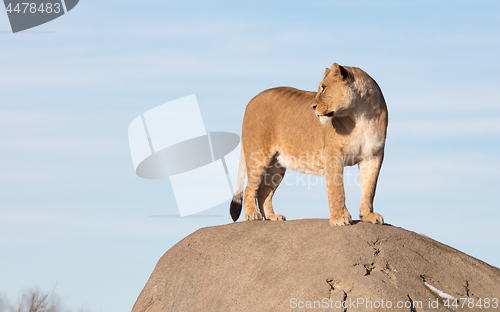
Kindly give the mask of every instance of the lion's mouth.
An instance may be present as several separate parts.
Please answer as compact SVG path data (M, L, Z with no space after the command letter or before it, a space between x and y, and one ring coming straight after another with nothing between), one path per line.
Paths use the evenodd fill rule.
M334 117L335 113L336 112L332 111L325 114L321 114L323 115L316 114L317 117L326 117L330 118Z

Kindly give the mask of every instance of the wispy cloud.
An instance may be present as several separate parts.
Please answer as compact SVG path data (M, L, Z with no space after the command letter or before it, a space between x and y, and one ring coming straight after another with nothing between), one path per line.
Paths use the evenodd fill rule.
M188 219L178 219L159 221L154 221L145 215L141 218L130 218L130 216L117 214L112 216L103 208L103 213L98 216L85 213L77 207L66 207L66 212L42 210L36 207L28 208L18 207L14 208L5 207L0 213L0 246L15 246L20 244L35 245L54 240L67 239L71 237L109 236L140 237L165 237L171 235L176 236L182 233L186 235L202 226L208 220ZM214 218L208 222L215 224L225 223L219 218ZM10 228L9 234L1 233ZM170 226L165 226L166 222ZM15 235L11 231L14 229Z
M500 117L482 118L462 118L453 120L435 120L423 119L399 121L400 120L391 121L389 125L389 135L394 138L407 138L430 139L434 140L448 138L460 138L483 137L487 138L496 137L500 137Z
M103 168L106 172L116 174L117 159L128 159L129 153L127 134L126 130L129 122L135 114L128 112L71 113L32 111L12 111L2 110L0 114L0 183L7 185L25 185L56 183L82 177L97 176L104 173ZM116 123L120 119L123 127L117 128Z
M414 196L422 196L425 194L435 194L445 198L449 195L455 194L461 190L471 189L471 181L481 181L485 185L489 185L493 187L488 181L496 181L500 175L500 166L492 161L492 155L474 154L464 155L464 153L460 153L459 157L449 154L445 154L438 158L421 158L423 155L415 155L415 157L397 161L393 161L384 165L381 175L382 183L385 192L398 195L405 194L410 194Z
M0 114L0 150L11 153L40 152L47 152L57 154L77 153L83 155L99 155L106 156L115 155L123 151L123 145L127 143L125 134L118 138L116 136L122 129L114 129L114 123L118 120L128 120L136 114L129 112L103 112L89 113L81 112L69 113L34 111L10 111L2 110Z

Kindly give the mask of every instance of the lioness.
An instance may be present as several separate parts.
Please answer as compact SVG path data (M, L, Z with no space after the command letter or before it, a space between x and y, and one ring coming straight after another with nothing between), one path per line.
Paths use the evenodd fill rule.
M292 169L306 174L325 175L330 213L330 224L336 226L348 225L352 223L351 216L346 207L343 183L343 167L358 164L360 173L361 191L360 217L362 221L381 224L385 221L381 215L373 211L373 202L379 172L383 161L388 115L386 104L379 86L369 75L359 68L335 65L325 70L324 77L319 86L318 92L309 92L287 87L278 87L261 92L250 101L246 108L242 129L242 150L240 158L237 186L230 208L230 214L235 222L241 213L245 170L248 172L248 182L244 197L245 220L285 220L285 216L275 213L272 206L272 196L283 178L286 168ZM261 211L257 210L256 198Z

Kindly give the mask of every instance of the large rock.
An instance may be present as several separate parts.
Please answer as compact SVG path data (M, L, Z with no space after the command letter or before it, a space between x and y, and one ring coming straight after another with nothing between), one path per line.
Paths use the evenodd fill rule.
M495 298L500 299L500 273L499 269L425 236L396 227L376 225L359 222L351 226L331 227L328 220L310 219L284 222L266 221L241 222L220 226L203 228L186 237L166 252L160 260L132 309L133 312L178 311L272 311L309 310L314 307L319 311L384 311L390 304L394 311L432 311L447 310L441 297L469 298L466 304L463 298L453 310L479 310L479 298L483 306L489 298L490 308L485 310L494 312ZM453 300L447 300L451 306Z

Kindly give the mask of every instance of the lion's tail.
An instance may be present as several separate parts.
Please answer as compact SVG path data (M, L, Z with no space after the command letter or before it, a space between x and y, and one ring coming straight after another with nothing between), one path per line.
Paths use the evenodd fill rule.
M239 218L241 213L244 189L245 176L246 172L246 166L245 157L243 151L243 144L241 148L239 164L238 175L236 187L230 207L230 214L234 222Z

